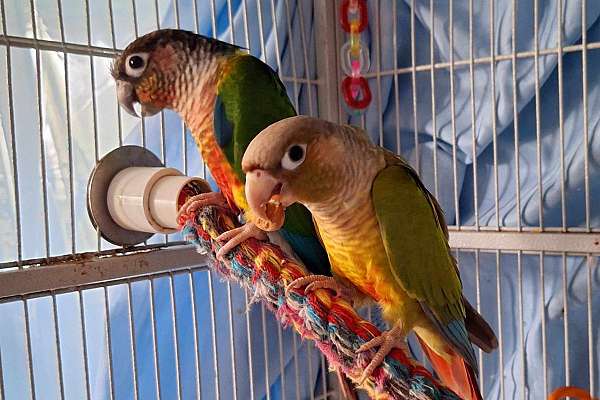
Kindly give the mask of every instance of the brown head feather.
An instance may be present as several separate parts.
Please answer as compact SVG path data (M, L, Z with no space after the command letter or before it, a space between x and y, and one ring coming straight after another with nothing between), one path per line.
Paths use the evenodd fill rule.
M263 169L270 170L279 167L281 159L286 149L294 143L309 143L318 139L322 139L336 134L339 126L324 120L313 118L306 116L295 116L278 121L264 129L260 134L255 137L246 150L242 162L242 167L245 172L254 169Z
M121 55L117 57L110 71L116 82L119 102L129 114L136 114L133 105L138 102L141 106L143 115L152 115L165 108L173 109L179 112L186 108L189 99L204 93L209 98L218 79L220 62L239 52L239 47L184 30L164 29L149 33L137 39L127 46Z
M362 163L367 162L379 163L382 159L381 150L372 144L366 133L361 129L347 125L339 125L327 121L306 116L295 116L276 122L265 129L251 141L243 157L242 168L246 174L252 171L264 171L282 182L289 193L293 192L297 200L306 204L318 202L341 190L345 179L356 174L361 168ZM294 166L289 164L291 148L304 147L304 155L302 160Z
M233 53L241 47L212 38L197 34L190 31L174 29L161 29L149 33L138 38L129 44L120 55L116 58L111 67L111 74L114 79L131 80L125 73L124 61L128 55L135 53L150 52L158 48L167 44L180 43L182 47L192 52L199 46L209 53L220 54L224 54Z

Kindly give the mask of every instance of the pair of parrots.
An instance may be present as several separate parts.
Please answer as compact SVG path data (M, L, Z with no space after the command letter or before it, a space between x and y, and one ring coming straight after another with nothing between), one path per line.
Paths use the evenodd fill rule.
M414 331L441 380L464 399L481 399L476 377L477 365L471 341L487 352L497 347L496 337L485 321L465 300L457 268L448 246L446 225L440 206L423 185L414 170L399 157L371 143L363 130L306 117L297 117L280 80L270 67L233 45L182 30L158 30L133 41L116 60L113 69L119 104L135 116L134 104L139 103L143 115L152 115L165 108L177 111L190 129L202 156L221 192L199 195L182 207L182 212L213 204L225 204L251 218L247 225L222 235L221 256L249 237L266 238L265 231L278 231L298 258L315 274L313 287L332 287L372 298L379 304L392 329L362 346L361 351L377 347L376 357L365 373L372 371L392 347L402 346L408 332ZM344 284L343 288L318 275L332 275Z

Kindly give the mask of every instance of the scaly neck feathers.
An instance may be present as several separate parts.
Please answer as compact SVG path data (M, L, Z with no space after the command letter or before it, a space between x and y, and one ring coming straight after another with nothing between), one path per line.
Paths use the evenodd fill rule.
M327 176L331 186L328 192L332 194L324 201L306 204L307 208L312 212L320 229L329 230L345 229L357 223L356 215L365 205L370 204L372 183L379 172L384 168L386 163L381 149L371 144L368 138L359 130L352 128L343 133L342 137L344 152L349 159L341 164L333 164L337 171ZM325 164L332 163L325 159L321 161L317 159L315 162ZM329 152L323 152L322 157L330 157Z
M178 100L173 108L179 113L189 128L203 158L219 188L232 207L241 211L249 209L245 199L243 182L239 179L216 140L213 123L215 102L219 83L221 78L226 71L230 63L235 60L235 56L218 56L187 69L182 84L182 88L176 97Z

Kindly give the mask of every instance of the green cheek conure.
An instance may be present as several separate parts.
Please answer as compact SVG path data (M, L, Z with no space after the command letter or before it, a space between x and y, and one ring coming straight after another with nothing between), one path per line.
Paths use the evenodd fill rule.
M357 295L375 300L381 308L384 318L393 328L358 348L359 352L379 348L373 360L363 373L363 380L372 373L392 347L406 345L405 338L413 330L443 383L464 399L481 399L477 381L477 361L471 342L488 352L497 347L497 340L491 328L464 298L458 270L448 244L448 232L441 208L419 179L418 175L403 159L380 147L373 145L365 132L356 128L307 117L293 117L278 122L261 132L248 147L242 163L246 176L246 195L257 224L265 229L276 229L283 225L286 217L283 211L300 202L310 210L329 257L334 278L315 276L301 279L314 282L304 290L327 287L346 293L354 291Z
M237 212L246 213L248 208L244 192L244 174L241 169L241 160L246 147L257 134L272 123L296 114L283 85L275 72L267 65L236 46L187 31L166 29L149 33L132 42L115 61L112 71L116 83L119 103L128 112L136 116L133 105L139 102L143 116L153 115L165 108L174 110L182 117L191 131L203 159L219 187L220 192L203 194L193 198L181 208L181 212L188 212L207 205L228 205ZM301 205L288 208L286 223L279 232L295 253L312 273L330 274L328 258L316 234L310 213ZM225 233L219 239L225 243L217 255L221 257L248 237L265 238L264 233L251 224L245 226Z

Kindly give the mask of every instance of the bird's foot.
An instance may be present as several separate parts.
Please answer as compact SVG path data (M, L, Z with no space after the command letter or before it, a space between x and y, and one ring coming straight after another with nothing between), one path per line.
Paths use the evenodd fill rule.
M305 286L304 293L309 293L319 289L328 289L332 290L339 296L349 299L354 298L357 293L355 289L345 285L333 277L322 275L309 275L293 280L286 288L286 293L290 290Z
M252 238L262 241L268 240L267 234L252 223L247 223L240 227L232 229L223 233L216 238L216 241L220 243L224 243L222 247L218 251L216 255L218 260L223 261L225 256L234 248L246 240Z
M179 209L177 218L179 219L181 215L189 213L197 210L204 207L210 206L229 207L226 199L221 192L207 192L192 197L187 200Z
M365 352L379 346L379 348L372 360L364 370L358 382L362 385L373 372L384 360L386 355L395 347L401 348L406 351L408 351L406 341L406 337L403 331L403 325L402 321L398 321L390 330L383 332L378 336L365 343L357 349L357 353Z

